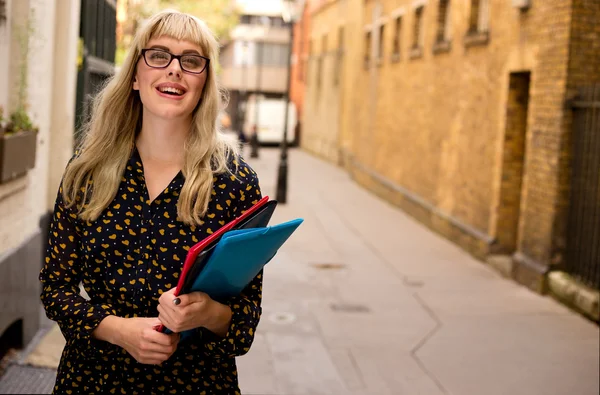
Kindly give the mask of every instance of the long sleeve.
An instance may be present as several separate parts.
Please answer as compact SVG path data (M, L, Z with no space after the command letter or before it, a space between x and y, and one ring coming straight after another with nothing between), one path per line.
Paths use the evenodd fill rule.
M93 304L81 296L79 285L82 277L83 263L79 240L79 232L76 222L76 215L72 209L65 206L62 196L62 185L56 200L52 221L50 225L49 243L45 255L45 263L40 273L39 278L42 284L41 299L48 318L57 322L67 341L77 343L76 349L82 353L96 352L103 354L111 350L113 345L92 338L91 333L98 326L102 319L109 315L117 315L110 305L102 304ZM104 343L102 347L95 347L100 343Z
M209 340L205 342L205 347L208 353L217 356L226 356L230 357L241 356L248 352L253 341L256 328L259 322L262 311L261 305L262 295L263 272L261 271L238 296L230 298L226 303L232 311L232 319L226 336L221 339L207 330L202 330L203 334ZM259 200L262 196L257 175L251 168L242 161L237 176L242 179L242 183L237 212L244 212Z

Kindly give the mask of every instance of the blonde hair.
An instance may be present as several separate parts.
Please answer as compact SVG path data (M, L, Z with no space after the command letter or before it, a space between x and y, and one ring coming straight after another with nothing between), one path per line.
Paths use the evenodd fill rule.
M202 95L193 115L191 130L186 141L184 165L182 170L185 180L178 202L178 218L190 225L199 224L206 212L211 195L214 174L227 171L230 156L239 154L239 148L218 129L217 118L221 103L222 92L217 83L214 65L218 59L219 45L213 34L203 21L190 15L171 10L165 10L151 17L136 34L122 68L106 85L94 100L92 116L84 128L85 135L77 155L67 167L63 181L63 197L69 208L77 202L78 215L83 220L94 221L115 197L127 162L134 146L136 135L141 127L142 104L138 93L131 89L141 51L152 38L166 36L195 43L211 61Z

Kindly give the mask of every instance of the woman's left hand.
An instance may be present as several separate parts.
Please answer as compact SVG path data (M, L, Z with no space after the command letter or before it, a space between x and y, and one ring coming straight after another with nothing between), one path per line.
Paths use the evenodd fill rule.
M196 328L206 326L212 320L215 313L215 306L216 302L206 294L201 292L193 292L176 297L174 294L176 288L174 288L160 295L158 309L159 315L158 317L162 324L173 332L177 333Z

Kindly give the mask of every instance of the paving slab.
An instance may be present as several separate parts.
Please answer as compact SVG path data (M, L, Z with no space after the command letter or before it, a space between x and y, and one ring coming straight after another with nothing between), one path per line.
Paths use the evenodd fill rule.
M417 352L417 356L452 394L471 395L492 395L517 394L530 395L598 395L600 369L598 356L599 344L597 326L582 320L574 320L571 315L479 315L470 317L463 316L444 319L442 326L432 338Z

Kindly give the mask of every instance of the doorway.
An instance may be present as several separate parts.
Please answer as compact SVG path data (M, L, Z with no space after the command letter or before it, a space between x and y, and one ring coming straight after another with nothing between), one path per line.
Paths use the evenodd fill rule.
M522 185L523 181L525 157L530 81L530 72L516 72L509 75L509 89L506 110L506 119L503 146L502 169L496 238L497 244L494 252L498 254L511 254L516 251L519 235L519 222L521 207Z

